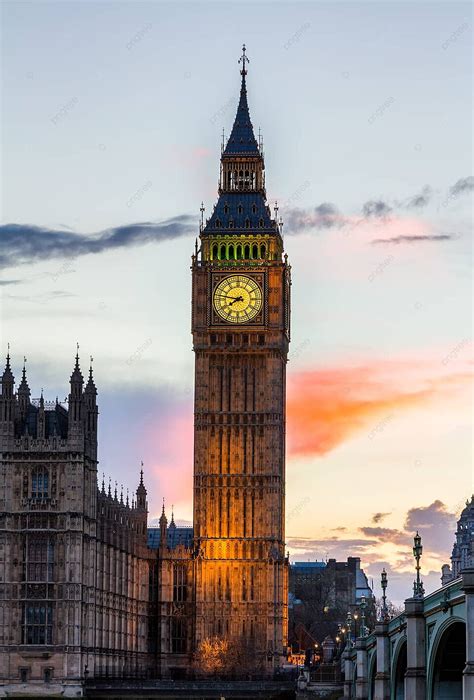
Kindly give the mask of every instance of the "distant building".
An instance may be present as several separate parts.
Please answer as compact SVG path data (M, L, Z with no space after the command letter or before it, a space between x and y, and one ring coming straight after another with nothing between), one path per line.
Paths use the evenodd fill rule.
M310 644L323 639L329 634L335 635L339 624L344 624L348 611L357 614L364 595L367 603L367 619L369 619L374 607L374 599L365 574L360 565L360 557L350 557L344 562L337 562L334 558L327 561L297 562L290 565L289 584L289 638L293 649L304 649Z
M457 524L456 539L453 548L451 558L451 566L445 564L442 568L442 575L441 580L443 586L460 576L462 570L474 566L474 494L470 501L466 500L466 506L462 512Z

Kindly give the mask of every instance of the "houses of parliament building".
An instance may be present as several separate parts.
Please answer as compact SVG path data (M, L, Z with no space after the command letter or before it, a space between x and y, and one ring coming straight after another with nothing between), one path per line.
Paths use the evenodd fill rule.
M158 529L148 528L147 494L143 472L137 474L137 490L131 501L97 481L97 444L98 402L92 367L85 379L76 354L67 404L31 398L25 367L16 386L9 353L1 380L0 413L0 695L56 693L77 697L90 679L179 678L205 670L197 660L206 640L221 639L233 649L249 649L256 671L270 676L285 658L287 638L288 561L284 546L285 450L285 380L290 331L290 267L283 249L280 223L267 206L263 150L254 134L247 102L245 47L241 60L241 88L236 117L227 143L222 146L218 199L210 218L202 221L198 245L192 258L192 330L195 358L193 528L180 528L162 512Z

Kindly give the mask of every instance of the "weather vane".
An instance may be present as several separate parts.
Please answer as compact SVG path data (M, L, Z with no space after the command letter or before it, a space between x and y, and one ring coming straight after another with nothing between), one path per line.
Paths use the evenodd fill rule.
M243 64L242 65L241 75L245 76L247 73L246 67L246 63L249 63L249 60L246 54L246 47L244 43L242 49L243 52L241 57L240 57L238 62Z

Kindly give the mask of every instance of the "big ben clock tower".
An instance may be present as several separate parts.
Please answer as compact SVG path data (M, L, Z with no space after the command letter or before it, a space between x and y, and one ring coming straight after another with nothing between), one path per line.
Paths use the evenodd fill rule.
M271 215L266 199L263 149L255 138L248 107L246 80L248 59L243 48L240 99L231 135L222 150L218 200L209 219L201 223L200 247L192 261L192 328L195 357L194 494L195 574L195 605L194 648L206 639L216 637L251 651L252 664L269 673L284 659L287 631L287 563L284 546L285 459L285 391L287 355L290 336L290 268L283 253L281 226Z

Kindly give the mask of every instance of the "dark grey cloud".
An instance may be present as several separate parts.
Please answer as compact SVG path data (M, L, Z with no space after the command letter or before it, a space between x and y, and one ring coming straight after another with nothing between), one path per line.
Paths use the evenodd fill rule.
M423 208L428 205L432 198L433 194L432 188L428 185L426 185L421 192L413 196L406 201L404 205L406 208L413 209L419 209Z
M456 514L449 511L444 503L440 500L436 500L428 506L424 507L415 507L409 510L407 514L404 529L413 534L418 531L422 537L423 543L427 551L441 555L444 553L447 559L451 551L454 540L454 535L456 528Z
M377 524L390 515L391 515L391 512L378 512L373 515L372 520L373 523Z
M459 179L449 190L450 195L456 197L463 194L466 194L474 190L474 175Z
M395 529L379 527L367 526L365 527L360 527L359 531L368 537L374 537L378 539L382 542L388 542L409 546L409 535L405 532Z
M364 203L362 207L362 212L364 217L369 218L384 218L388 216L394 209L387 203L380 199L378 200L370 200Z
M373 239L370 244L393 244L397 245L405 243L413 244L415 243L448 241L452 240L456 237L451 234L417 235L412 236L408 235L403 235L386 238Z
M328 229L341 226L341 218L338 209L334 204L328 202L324 202L311 209L304 209L294 208L286 211L285 218L285 229L291 234L295 234L300 232L309 228L316 229Z
M171 239L192 233L195 228L194 218L188 215L182 215L160 222L146 222L129 224L105 230L93 235L80 234L63 229L54 229L26 224L7 224L0 226L0 268L36 262L44 259L61 258L71 258L83 255L100 253L107 250L134 246Z
M20 284L21 280L14 280L6 279L4 280L0 280L0 286L6 286Z

